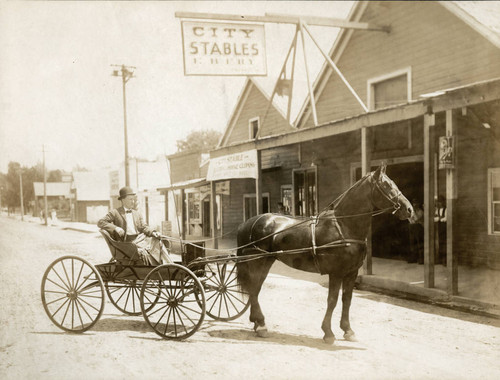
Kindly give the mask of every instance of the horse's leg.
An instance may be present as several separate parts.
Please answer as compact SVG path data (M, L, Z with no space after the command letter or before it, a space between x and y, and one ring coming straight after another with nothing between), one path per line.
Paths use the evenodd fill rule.
M355 283L357 277L358 271L356 270L345 276L342 282L342 314L340 324L341 329L344 331L344 338L349 341L357 341L354 331L351 328L349 320L349 313L352 297L353 290Z
M248 262L249 270L251 274L251 283L248 290L249 294L250 308L250 321L254 323L254 329L259 337L268 337L268 331L265 323L265 319L258 301L258 297L263 284L274 261L274 259L265 258L267 259L251 261Z
M325 334L323 338L324 341L329 344L333 344L335 340L335 337L331 329L331 324L332 314L335 307L337 303L339 290L342 282L340 279L331 274L329 276L329 288L327 302L327 310L324 318L321 327Z

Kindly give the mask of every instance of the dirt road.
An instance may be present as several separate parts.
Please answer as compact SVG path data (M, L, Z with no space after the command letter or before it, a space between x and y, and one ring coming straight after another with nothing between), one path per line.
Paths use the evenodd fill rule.
M81 335L66 333L54 326L44 312L40 297L40 283L46 267L58 257L67 254L78 255L96 264L109 261L109 253L104 241L98 235L66 230L11 219L0 216L0 379L113 379L134 378L149 379L161 377L180 379L188 378L197 379L333 379L500 379L500 321L366 292L355 292L351 312L351 324L359 339L356 343L344 341L339 327L340 307L334 312L333 327L338 339L334 346L323 344L320 326L326 303L327 288L316 282L299 280L277 275L270 275L261 293L261 303L271 335L268 339L254 337L247 314L234 322L216 322L207 317L202 328L188 340L180 342L161 340L140 317L123 316L107 301L103 316L91 330Z

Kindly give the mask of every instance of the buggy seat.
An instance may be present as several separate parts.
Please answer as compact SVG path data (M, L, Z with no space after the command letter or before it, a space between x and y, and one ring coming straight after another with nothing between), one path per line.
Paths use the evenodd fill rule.
M115 261L120 264L131 265L143 265L143 263L138 252L137 246L131 242L123 242L114 240L106 230L100 228L99 232L101 233L109 248L112 256Z

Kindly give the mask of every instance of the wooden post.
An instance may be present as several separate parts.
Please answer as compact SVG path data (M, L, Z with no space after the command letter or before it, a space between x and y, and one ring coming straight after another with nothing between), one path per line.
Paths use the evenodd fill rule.
M185 193L184 189L180 189L180 194L181 220L181 224L180 228L181 238L183 242L186 238L186 216L185 197ZM181 249L183 248L182 246Z
M214 249L218 249L217 231L216 218L217 213L216 194L216 183L215 181L211 181L211 210L210 214L211 226L212 228L211 233L213 241L213 247Z
M423 136L424 150L424 286L430 288L434 288L434 212L434 175L433 171L434 149L434 122L435 124L434 114L424 114Z
M256 134L256 138L259 138L264 125L273 102L274 97L277 91L278 86L284 74L286 77L286 67L288 59L293 48L294 53L293 55L292 74L291 85L293 88L293 74L295 62L295 57L297 41L297 37L299 30L297 27L293 40L289 49L277 81L276 82L270 99L263 118L258 130ZM290 119L291 99L291 95L290 93L289 98L287 112L287 120L289 123Z
M257 149L257 168L256 189L256 202L257 214L259 215L263 213L262 191L262 176L261 167L262 169L261 160L261 151Z
M21 216L21 220L24 220L24 207L23 190L22 173L21 171L19 175L20 183L20 198Z
M305 46L305 35L302 22L299 23L300 28L301 38L303 51L304 59L306 74L307 81L309 93L311 105L313 115L314 125L316 126L318 125L318 121L316 109L316 105L314 96L314 92L312 86L310 78L307 58Z
M363 176L370 172L371 168L371 149L372 145L371 143L372 131L367 127L363 127L361 130L361 175ZM363 264L363 271L365 275L373 275L372 260L372 239L371 232L372 234L371 220L370 225L367 236L367 251L366 258Z
M458 121L455 113L451 110L446 110L446 136L454 136L454 162L455 168L451 169L446 169L446 240L447 270L448 274L447 279L447 290L450 295L458 295L458 259L453 250L453 239L454 209L457 198L457 177L456 173L457 157L457 127Z

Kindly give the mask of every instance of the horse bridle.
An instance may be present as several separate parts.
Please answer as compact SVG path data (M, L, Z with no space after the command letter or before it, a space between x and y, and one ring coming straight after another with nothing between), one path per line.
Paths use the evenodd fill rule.
M373 173L371 173L372 181L371 181L382 196L391 203L393 209L392 214L395 214L401 207L401 205L399 201L402 194L402 193L398 188L397 194L393 196L392 197L385 192L382 188L380 184L380 178L376 180L373 180ZM372 185L371 192L372 202L373 204L373 194L374 188ZM383 175L382 172L381 175ZM396 201L393 200L396 199Z

